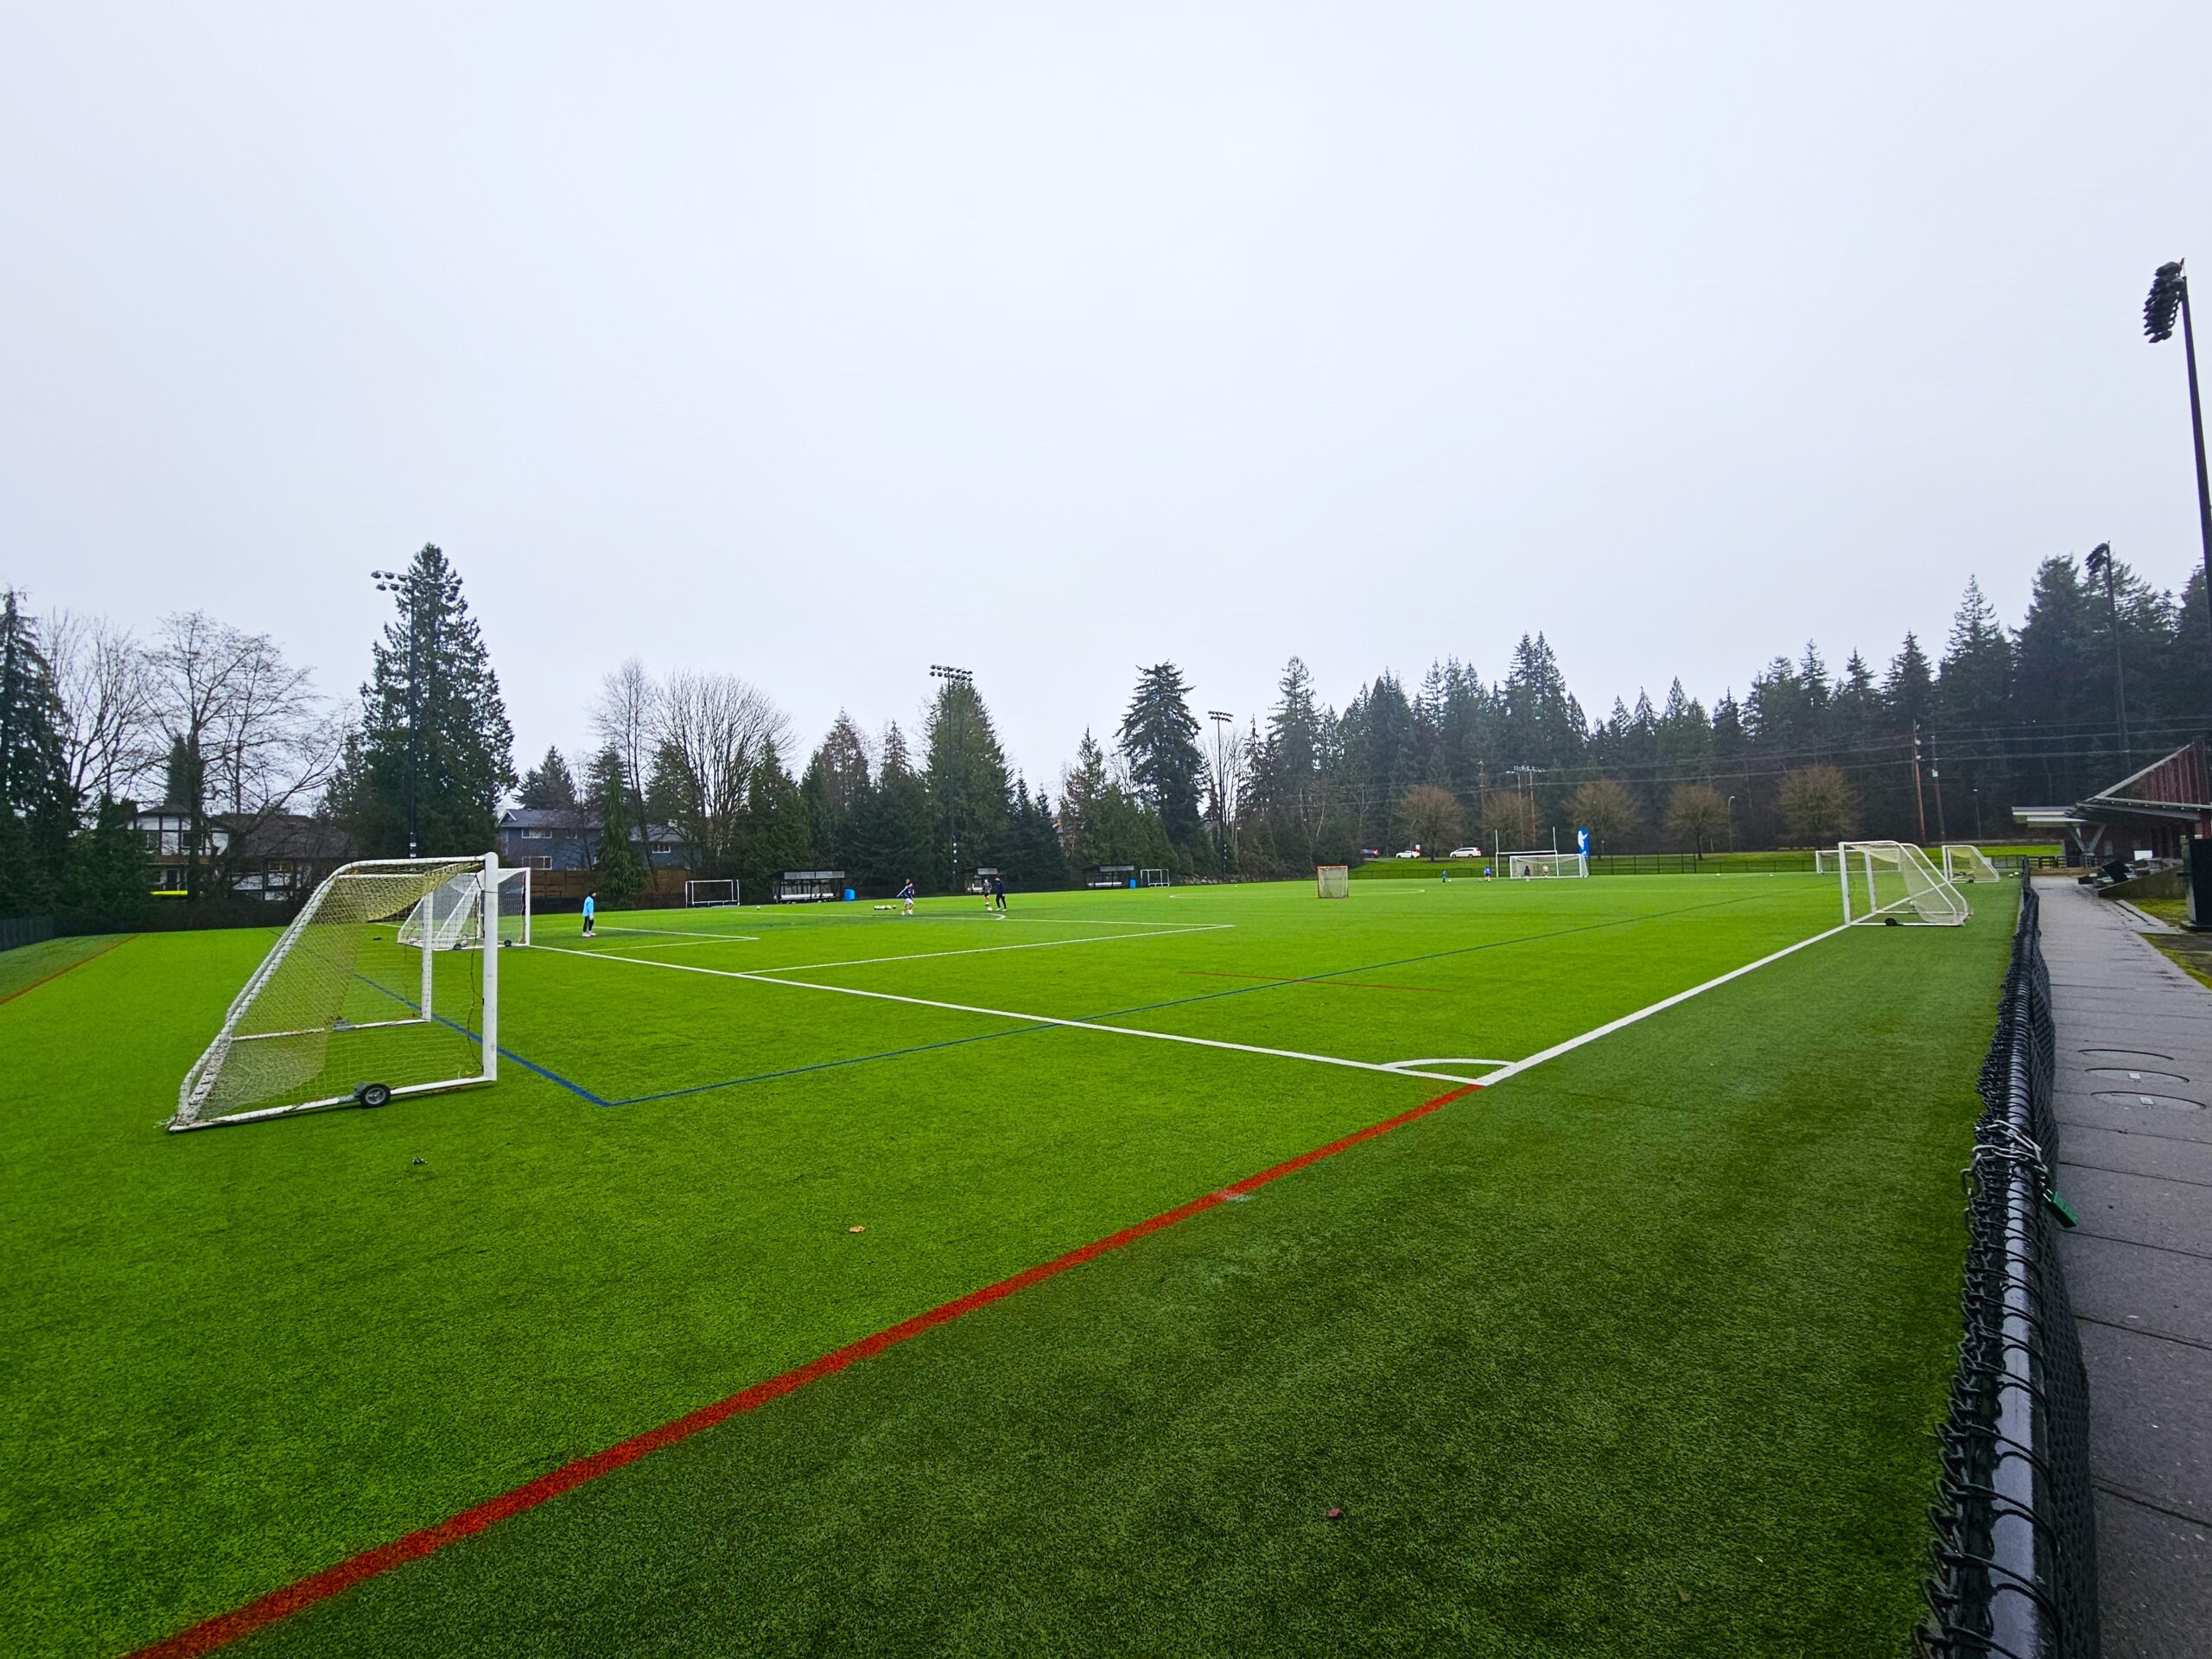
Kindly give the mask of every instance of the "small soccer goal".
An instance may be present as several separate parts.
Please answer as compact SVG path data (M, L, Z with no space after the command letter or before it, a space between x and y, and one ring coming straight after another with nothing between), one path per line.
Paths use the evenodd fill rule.
M1834 868L1839 880L1847 925L1956 925L1967 920L1971 910L1955 886L1918 846L1893 841L1842 842L1835 851Z
M1941 848L1942 872L1952 882L1989 882L2002 880L2001 874L1990 860L1974 845L1961 843L1945 843Z
M187 1075L168 1128L185 1130L343 1105L381 1106L397 1096L445 1090L495 1080L499 950L464 948L485 938L485 911L507 887L495 854L480 857L372 861L344 865L317 887L232 1003L218 1033ZM503 899L494 936L505 934Z
M740 903L740 884L735 879L702 879L685 880L685 902L687 906L700 907L735 906Z
M1560 877L1586 878L1588 874L1587 857L1580 852L1533 851L1508 853L1508 874L1510 878Z
M1323 899L1348 899L1350 889L1350 867L1344 864L1324 864L1316 867L1318 896Z
M474 869L454 877L420 899L397 931L400 944L435 950L480 949L485 942L486 919L496 922L496 935L502 945L528 945L531 942L531 870L526 868L502 868L494 875ZM478 903L479 893L495 890L497 903Z
M1172 884L1169 870L1157 868L1140 869L1137 884L1141 887L1166 887Z

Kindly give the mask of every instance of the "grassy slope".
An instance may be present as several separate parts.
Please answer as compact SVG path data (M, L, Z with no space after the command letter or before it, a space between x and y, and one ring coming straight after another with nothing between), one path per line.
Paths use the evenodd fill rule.
M510 1041L607 1094L742 1075L762 1055L959 1042L925 1055L600 1112L552 1084L512 1071L496 1094L177 1139L152 1134L179 1075L266 941L263 936L150 937L0 1008L0 1037L20 1058L4 1084L19 1155L3 1171L9 1316L40 1339L9 1351L0 1420L28 1453L0 1481L0 1522L18 1542L0 1577L0 1618L29 1651L99 1651L146 1639L931 1304L1412 1103L1436 1085L1075 1032L966 1041L1005 1023L799 992L522 952L508 956ZM1550 887L1547 917L1496 895L1489 909L1332 911L1320 937L1303 895L1127 896L1159 918L1240 917L1237 931L1181 939L845 969L836 978L936 995L1027 1008L1096 1014L1229 972L1307 973L1427 950L1427 963L1364 977L1446 994L1288 986L1142 1016L1273 1026L1259 1040L1401 1058L1433 1050L1440 1027L1540 1046L1544 1014L1583 1027L1808 931L1788 897L1690 910L1713 882ZM1422 1277L1337 1261L1309 1241L1272 1313L1228 1256L1241 1355L1279 1349L1338 1281L1385 1304L1404 1301ZM884 1446L874 1432L804 1450L786 1491L752 1499L804 1516L792 1547L804 1552ZM929 925L861 930L837 918L783 937L748 917L779 962L925 948ZM1130 1306L1141 1347L1197 1370L1143 1382L1147 1394L1216 1370L1222 1356L1173 1308ZM1505 1232L1537 1239L1605 1194L1553 1173L1505 1204ZM1079 1311L1065 1314L1098 1349L1052 1336L1049 1358L1015 1338L992 1366L1070 1367L1069 1389L1118 1349ZM1978 947L1915 935L1967 966L1968 1025L1982 1026L2001 926ZM1200 1437L1230 1466L1267 1452L1222 1421ZM1488 1316L1475 1287L1447 1281L1437 1305L1456 1324ZM1384 1211L1450 1209L1440 1196L1385 1185ZM1271 1192L1236 1214L1280 1213L1275 1192L1338 1191L1319 1175ZM957 947L1023 937L967 923L939 931ZM1177 1241L1166 1252L1212 1282L1206 1249ZM1943 1274L1956 1255L1939 1205L1933 1259ZM1173 1431L1129 1450L1142 1465L1183 1444ZM950 1491L995 1492L988 1458ZM1922 1185L1926 1122L1899 1144ZM1109 1287L1131 1269L1116 1262L1071 1281ZM738 945L686 945L667 957L704 962ZM873 1572L943 1573L943 1563L881 1561ZM1579 1338L1548 1329L1526 1339L1573 1353ZM972 1586L957 1601L1006 1632ZM1316 1214L1323 1242L1362 1221ZM1117 1454L1096 1472L1102 1492L1124 1478ZM1064 1385L1033 1368L1024 1395ZM1189 1402L1202 1420L1236 1392ZM1610 1163L1600 1124L1584 1155ZM1097 1427L1071 1399L1078 1442ZM655 994L618 998L626 976ZM1388 1240L1358 1249L1387 1265Z
M1323 1166L923 1338L266 1633L246 1649L257 1653L1309 1652L1354 1644L1359 1652L1860 1654L1896 1650L1914 1617L1932 1444L1952 1357L1959 1236L1956 1190L2005 928L1986 912L1965 936L1882 930L1850 935Z

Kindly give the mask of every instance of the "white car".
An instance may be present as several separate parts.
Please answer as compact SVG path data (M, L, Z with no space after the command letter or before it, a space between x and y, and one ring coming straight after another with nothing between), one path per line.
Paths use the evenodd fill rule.
M1483 857L1482 849L1475 845L1453 849L1448 855L1454 859L1472 859Z
M1399 851L1393 856L1401 860L1415 860L1423 856L1418 848Z

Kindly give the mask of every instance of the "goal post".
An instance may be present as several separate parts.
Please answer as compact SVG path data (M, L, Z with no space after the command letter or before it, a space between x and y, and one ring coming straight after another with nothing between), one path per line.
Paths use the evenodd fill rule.
M435 950L482 948L488 924L502 945L528 945L531 942L531 874L528 867L507 867L493 873L475 868L454 876L419 900L398 931L399 944ZM497 894L493 899L478 903L479 893Z
M1171 885L1170 871L1160 868L1145 868L1139 871L1138 884L1141 887L1166 887Z
M1955 883L1994 881L2001 879L2000 872L1978 847L1964 843L1944 843L1941 849L1942 871L1945 877Z
M1967 920L1971 910L1955 887L1917 845L1892 841L1841 842L1836 850L1835 862L1846 925L1956 925Z
M1588 877L1587 856L1580 852L1531 851L1507 854L1509 877Z
M1316 866L1317 895L1323 899L1345 899L1350 895L1349 866L1343 864L1325 864Z
M685 902L687 906L696 907L739 905L740 901L740 884L735 879L715 879L687 880L685 883Z
M458 948L472 931L480 944L486 904L497 904L504 874L493 853L479 857L365 861L342 866L317 887L232 1002L217 1035L185 1076L168 1129L186 1130L349 1104L378 1106L399 1095L446 1090L496 1079L499 950Z

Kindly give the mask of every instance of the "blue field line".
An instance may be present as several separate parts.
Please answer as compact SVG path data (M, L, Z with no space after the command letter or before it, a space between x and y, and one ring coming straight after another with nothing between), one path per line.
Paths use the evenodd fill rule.
M606 1107L626 1103L608 1101L564 1076L530 1060L502 1045L496 1049L499 1056L554 1083L596 1106ZM421 1007L409 997L355 969L353 976L418 1014ZM433 1014L433 1020L468 1038L481 1047L481 1034L445 1016Z

